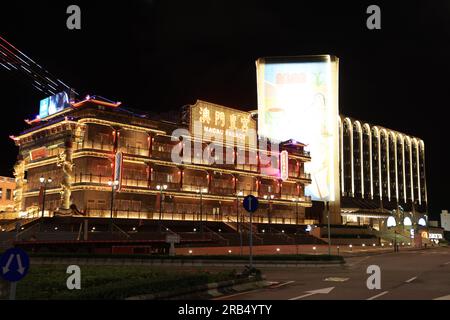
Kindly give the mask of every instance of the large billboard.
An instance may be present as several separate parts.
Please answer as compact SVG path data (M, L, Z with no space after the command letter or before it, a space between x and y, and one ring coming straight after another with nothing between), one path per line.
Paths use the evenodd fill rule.
M338 58L328 55L318 56L281 57L261 58L257 60L258 118L258 135L282 142L290 139L294 139L307 145L304 149L310 151L312 161L305 164L305 171L311 173L313 183L305 188L305 194L311 196L313 200L334 201L339 194L338 171L338 71Z
M46 98L40 101L40 105L39 116L41 119L56 113L62 110L69 105L69 97L67 93L68 92L61 92L57 94Z

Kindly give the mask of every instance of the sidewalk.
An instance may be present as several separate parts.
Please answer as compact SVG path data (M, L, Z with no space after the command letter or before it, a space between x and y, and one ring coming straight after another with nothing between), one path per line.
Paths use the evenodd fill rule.
M252 248L253 255L278 254L328 254L328 245L259 245ZM351 246L345 245L335 246L331 245L331 254L334 255L351 256L378 253L383 253L394 252L393 246ZM235 255L241 253L241 248L238 246L224 246L222 247L208 247L176 248L175 251L177 255L216 255L231 254ZM426 248L419 248L412 246L404 245L399 248L400 251L407 250L420 250ZM242 246L242 255L249 255L249 246Z

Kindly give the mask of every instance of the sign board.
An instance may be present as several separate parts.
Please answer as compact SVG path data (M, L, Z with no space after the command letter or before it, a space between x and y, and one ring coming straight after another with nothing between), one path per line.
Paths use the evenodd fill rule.
M443 235L439 233L433 233L429 232L428 234L428 238L431 239L443 239Z
M26 252L21 249L17 248L11 248L6 251L1 255L0 260L0 276L7 281L11 282L15 282L19 281L26 276L29 270L30 261L28 256Z
M212 141L211 136L215 135L221 138L221 141L231 144L242 145L252 143L254 142L249 140L247 134L248 130L253 130L256 134L256 121L252 119L250 113L199 100L195 104L190 107L190 131L195 137L200 139L203 141Z
M47 157L47 148L45 147L39 147L41 148L34 149L30 151L30 160L32 161L43 158Z
M257 198L252 195L247 195L249 196L244 197L243 202L243 206L245 210L252 213L256 211L257 210L259 206L259 202Z
M180 235L176 234L167 234L166 237L166 242L169 243L180 243Z
M68 92L61 92L57 94L46 98L40 101L40 105L39 116L41 119L54 114L62 110L68 106L69 106L69 97L67 93Z
M305 195L311 196L313 200L334 201L339 194L339 175L338 158L339 150L338 127L338 58L328 55L318 56L278 57L261 58L257 60L258 122L259 135L279 142L294 139L306 145L305 150L310 151L312 161L305 163L305 171L310 172L313 182L305 188Z
M284 181L286 181L288 178L289 173L288 171L289 167L289 163L288 152L285 150L283 150L280 154L280 178Z
M122 178L123 166L123 153L121 152L117 152L115 156L114 173L114 181L118 181L119 184L118 185L116 191L120 191L121 187Z

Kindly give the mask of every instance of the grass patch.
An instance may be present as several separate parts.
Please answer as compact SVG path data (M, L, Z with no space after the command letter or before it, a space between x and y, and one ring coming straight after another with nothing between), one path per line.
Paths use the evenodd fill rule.
M166 291L176 291L210 283L237 279L238 276L235 271L218 272L212 273L205 270L201 271L184 272L168 271L162 269L137 266L81 266L81 290L68 290L66 284L69 275L66 271L67 265L36 265L31 267L29 273L17 286L17 299L30 300L100 300L105 299L109 300L122 299L136 295L156 293Z

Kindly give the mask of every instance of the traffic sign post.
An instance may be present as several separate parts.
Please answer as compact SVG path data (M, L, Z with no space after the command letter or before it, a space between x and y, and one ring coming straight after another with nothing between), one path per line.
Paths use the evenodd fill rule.
M257 198L252 195L247 195L243 200L243 206L246 211L250 213L250 224L249 245L249 253L250 267L250 271L253 267L253 256L252 251L253 241L253 237L252 232L253 234L252 221L252 217L253 213L257 210L259 206L259 202Z
M3 279L11 283L10 288L10 300L14 300L16 295L17 282L24 278L28 272L30 263L29 258L26 252L21 249L17 248L11 248L6 251L0 256L0 274Z

